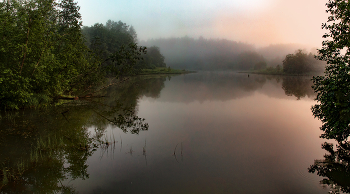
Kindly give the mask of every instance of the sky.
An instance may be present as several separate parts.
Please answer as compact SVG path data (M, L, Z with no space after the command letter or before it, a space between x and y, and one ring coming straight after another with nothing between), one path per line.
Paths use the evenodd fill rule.
M325 11L327 0L101 0L97 1L93 0L76 0L79 6L84 26L90 26L96 23L101 23L105 24L108 19L116 21L121 21L134 27L138 35L138 40L144 40L160 38L179 37L187 36L197 38L201 36L205 38L222 38L239 42L253 44L259 47L274 44L288 44L293 43L306 45L312 47L320 47L322 42L322 35L327 31L321 30L321 24L327 21L328 16Z

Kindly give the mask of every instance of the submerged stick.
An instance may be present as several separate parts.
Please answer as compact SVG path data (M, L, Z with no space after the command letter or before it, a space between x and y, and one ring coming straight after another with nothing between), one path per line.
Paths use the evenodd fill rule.
M145 150L146 146L146 138L145 141L145 146L143 148L143 155L146 155L146 148Z
M145 146L143 148L143 155L145 159L146 165L147 166L148 165L147 161L146 148L146 138L145 141Z
M182 142L181 143L181 160L183 163L183 154L182 153L183 149Z
M181 143L181 155L182 157L183 146L182 145L182 141Z
M121 145L120 150L121 153L122 145L122 139L120 134Z
M176 157L176 151L178 144L177 144L174 150L173 156L174 154Z
M179 163L179 161L177 159L176 155L176 151L178 144L177 144L174 150L173 156L174 156L176 161Z

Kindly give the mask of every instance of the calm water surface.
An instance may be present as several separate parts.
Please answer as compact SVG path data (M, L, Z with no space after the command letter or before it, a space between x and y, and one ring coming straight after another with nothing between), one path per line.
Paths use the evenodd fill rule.
M250 75L231 72L201 72L197 73L167 77L149 77L138 78L122 90L110 89L109 94L111 98L115 95L125 104L129 104L133 111L132 115L140 119L140 123L148 123L148 130L130 132L133 128L124 123L117 125L103 121L105 116L108 120L108 111L100 108L105 104L114 104L116 99L103 99L97 111L85 110L74 114L69 112L64 117L58 114L61 123L74 122L76 128L84 128L83 137L98 137L98 143L85 154L72 154L76 151L55 151L62 155L61 163L56 167L61 174L50 183L50 188L36 185L38 180L30 186L22 186L24 191L39 192L42 187L48 191L66 191L91 194L96 193L257 193L261 194L300 193L327 193L330 189L319 184L322 177L307 172L309 166L317 159L321 159L326 152L320 148L324 140L319 138L321 122L313 118L310 108L314 103L315 95L312 91L310 77L289 77L257 75ZM42 174L35 174L39 169L24 176L51 176L45 172L54 171L47 160Z

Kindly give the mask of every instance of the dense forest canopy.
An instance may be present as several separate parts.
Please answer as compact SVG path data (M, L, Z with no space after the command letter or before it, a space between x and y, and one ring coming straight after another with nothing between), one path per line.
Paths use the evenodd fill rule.
M107 59L111 55L117 51L123 45L127 45L131 43L136 43L137 39L137 34L133 27L126 24L121 21L116 22L111 20L108 20L105 25L97 23L90 27L85 26L82 28L82 32L85 37L86 45L93 51L98 54L100 58Z
M18 108L24 106L33 106L39 103L52 100L54 98L64 94L78 93L86 89L91 83L99 80L100 69L99 64L89 53L87 48L83 43L84 38L81 32L81 26L79 8L72 0L57 1L49 0L25 1L16 1L12 1L0 2L0 19L1 23L0 30L0 96L1 106L5 106L9 108Z
M136 64L140 57L138 54L133 52L138 49L136 45L137 35L133 27L126 24L120 21L116 22L108 20L105 25L97 23L90 27L85 26L82 28L82 32L85 37L85 43L89 48L101 62L101 67L107 67L108 69L107 73L110 75L118 75L127 73L131 73L127 71L132 70L132 66ZM126 61L115 60L122 58L126 58ZM143 48L139 51L146 51Z

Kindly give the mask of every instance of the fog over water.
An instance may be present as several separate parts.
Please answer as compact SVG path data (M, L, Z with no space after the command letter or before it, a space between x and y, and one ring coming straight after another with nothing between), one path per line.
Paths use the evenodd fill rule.
M81 8L82 19L85 26L90 26L96 23L104 23L109 19L116 21L120 20L130 25L134 26L138 34L139 40L146 40L154 38L159 38L180 37L187 36L195 38L202 36L205 38L220 38L252 44L259 46L267 46L271 44L285 44L294 43L306 45L308 47L320 47L324 32L321 28L321 24L327 20L327 15L325 12L325 6L326 0L311 0L307 1L297 0L293 1L275 0L250 0L244 1L232 0L205 1L195 0L188 1L152 0L146 1L136 0L122 1L102 0L98 2L90 0L79 0L78 4Z

